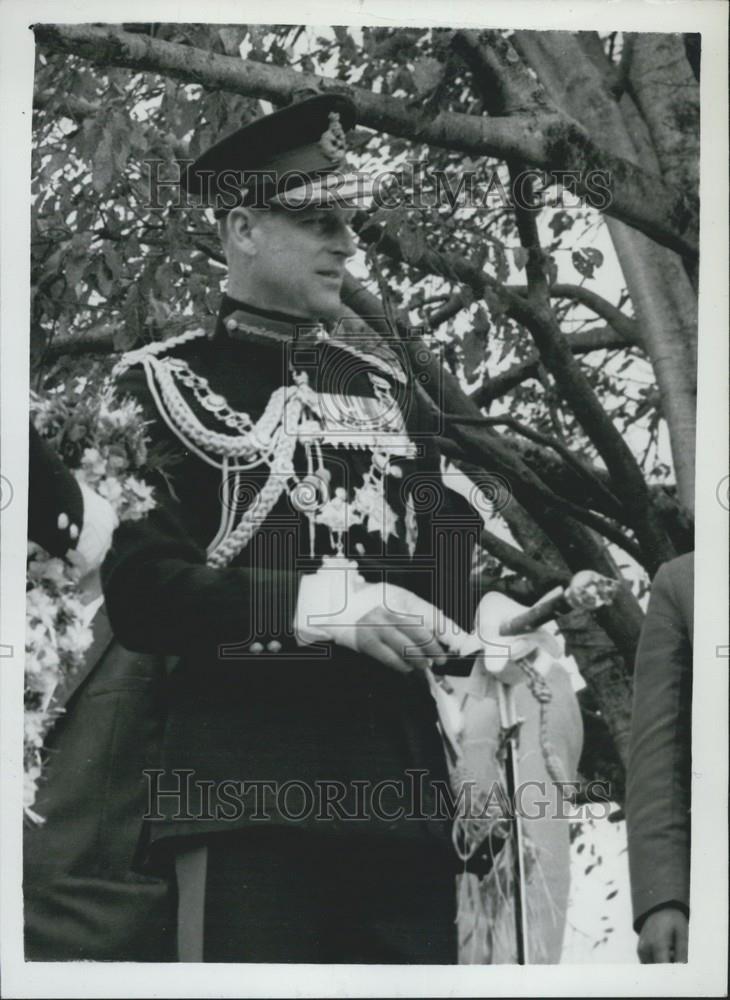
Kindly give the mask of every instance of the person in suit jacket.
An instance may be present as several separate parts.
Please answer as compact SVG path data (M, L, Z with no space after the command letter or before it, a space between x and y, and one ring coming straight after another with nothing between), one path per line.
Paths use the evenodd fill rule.
M687 962L689 915L691 806L691 711L694 553L685 554L661 566L653 581L649 606L637 649L630 757L627 778L626 812L634 926L639 935L638 952L641 963Z
M53 696L52 706L59 714L44 743L44 768L33 809L44 822L24 821L24 921L26 961L106 960L113 961L163 961L174 956L174 903L169 881L137 871L141 850L147 785L142 771L157 764L163 713L158 691L165 666L158 657L130 653L115 641L104 609L91 606L93 639L82 668L67 678ZM28 538L56 557L72 557L86 576L86 594L94 593L93 578L109 546L116 517L105 500L80 483L30 425Z
M453 963L456 959L454 874L459 863L450 840L451 823L436 809L430 781L449 782L425 667L446 665L446 650L437 637L451 620L454 636L472 628L474 608L465 597L481 517L459 495L440 492L440 461L429 411L420 403L394 347L346 337L336 326L345 261L356 249L348 227L353 211L339 203L294 205L302 187L324 199L344 155L344 132L355 123L350 100L334 95L313 98L252 123L204 154L188 173L189 190L229 180L216 205L229 264L228 290L212 337L196 329L127 356L116 391L130 394L144 407L152 439L176 450L181 460L169 472L171 490L155 481L158 505L145 519L120 525L101 573L114 634L129 648L179 657L166 685L168 716L154 813L150 818L151 856L173 857L177 873L179 956L184 961L264 962ZM248 170L254 181L231 198L230 178ZM409 775L421 773L417 803L409 799ZM278 186L285 176L300 186Z

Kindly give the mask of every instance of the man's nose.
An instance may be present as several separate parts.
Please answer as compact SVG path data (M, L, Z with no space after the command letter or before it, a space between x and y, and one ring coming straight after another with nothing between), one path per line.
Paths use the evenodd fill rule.
M338 228L333 247L333 251L347 258L351 257L356 253L357 247L355 236L349 225L342 223Z

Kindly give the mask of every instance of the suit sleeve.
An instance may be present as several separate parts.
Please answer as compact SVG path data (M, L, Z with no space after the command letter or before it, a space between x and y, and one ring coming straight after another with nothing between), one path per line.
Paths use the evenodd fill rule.
M206 565L205 545L195 535L195 525L187 506L176 498L174 477L150 474L148 480L155 490L155 508L144 519L124 522L116 529L110 550L101 569L107 611L116 637L129 649L141 652L218 658L223 646L245 654L253 641L265 645L275 639L285 648L296 648L292 625L301 572L254 566L250 567L212 568ZM151 443L184 452L183 446L159 418L141 372L133 371L118 381L118 397L130 396L143 405Z
M648 913L666 905L677 905L688 913L690 861L691 697L691 641L686 622L674 594L670 565L665 565L657 572L637 651L630 756L627 778L626 811L634 925L638 931Z

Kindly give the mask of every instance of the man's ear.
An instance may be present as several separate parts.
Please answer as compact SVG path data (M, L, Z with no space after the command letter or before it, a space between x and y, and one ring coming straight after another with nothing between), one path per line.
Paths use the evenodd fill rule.
M257 252L256 242L253 238L253 231L257 226L259 221L254 210L243 206L238 206L230 211L227 218L227 233L229 245L248 256L255 256Z

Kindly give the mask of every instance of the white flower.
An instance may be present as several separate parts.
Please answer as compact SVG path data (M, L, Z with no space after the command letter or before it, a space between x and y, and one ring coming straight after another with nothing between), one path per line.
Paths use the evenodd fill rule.
M81 620L77 620L70 623L58 636L58 647L61 652L66 651L74 653L78 656L86 652L92 641L92 632Z
M123 491L120 481L116 478L107 476L97 484L97 492L106 499L116 510L116 506L122 497Z
M39 671L52 671L57 669L61 662L61 659L54 645L49 643L38 651L36 655Z
M37 585L26 594L26 607L27 617L31 624L38 621L47 629L55 629L55 619L58 605L48 593Z
M82 454L81 465L84 473L92 482L104 476L106 472L106 463L102 456L97 448L86 448Z
M55 687L81 665L92 642L92 633L85 620L85 610L78 593L78 570L64 560L52 558L40 547L31 543L28 547L26 610L25 715L24 744L24 810L33 819L32 807L42 769L41 751L47 733L58 713L48 708ZM155 506L153 489L141 480L128 474L130 457L134 468L143 467L147 456L146 428L141 407L131 399L121 401L116 398L108 381L98 388L92 379L84 378L41 397L33 396L31 407L35 424L42 435L51 436L63 431L66 424L79 422L87 431L84 438L91 443L83 451L79 468L74 470L76 477L107 499L121 520L140 518Z
M44 580L59 587L59 588L69 584L68 566L59 558L54 558L47 561L45 565L43 574Z

